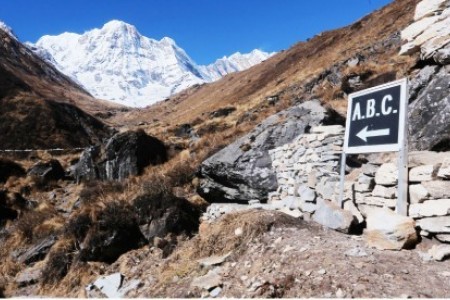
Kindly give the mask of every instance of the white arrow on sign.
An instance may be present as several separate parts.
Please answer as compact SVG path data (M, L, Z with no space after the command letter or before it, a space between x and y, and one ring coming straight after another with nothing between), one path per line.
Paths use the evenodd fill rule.
M367 126L361 130L356 136L363 140L363 141L367 142L367 138L369 137L384 136L390 135L390 130L389 128L376 130L368 131L368 126Z

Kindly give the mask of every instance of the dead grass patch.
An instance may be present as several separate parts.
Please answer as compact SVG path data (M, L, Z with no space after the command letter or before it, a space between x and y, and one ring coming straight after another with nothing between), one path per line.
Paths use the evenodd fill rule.
M43 222L52 218L53 218L53 212L46 210L48 211L29 211L22 214L15 225L17 232L21 238L27 243L31 243L41 238L48 236L54 232L52 227L41 226Z
M74 258L73 250L73 243L70 241L63 241L57 246L52 248L52 251L48 255L46 263L42 273L42 282L44 285L51 284L57 284L61 279L65 277L69 270L71 265Z
M103 181L96 180L90 181L85 182L83 187L79 194L81 202L84 204L91 204L95 202L100 199L105 199L109 195L115 194L114 195L122 193L125 189L125 185L123 183L116 181Z
M227 214L216 222L209 225L199 234L197 243L195 257L204 257L212 255L222 255L231 251L238 252L245 249L245 245L265 232L270 231L273 226L298 226L299 221L287 215L278 212L268 211L260 211L250 210L232 214ZM235 230L239 228L242 230L242 234L236 236Z
M162 266L155 289L162 288L166 285L170 284L175 276L182 278L187 276L192 277L205 274L207 270L201 268L197 261L198 259L215 255L223 255L230 252L234 255L238 255L247 248L248 244L273 228L278 226L282 227L307 226L299 220L282 213L271 211L250 210L247 211L224 215L222 218L211 224L202 223L203 227L197 236L181 245L168 259ZM242 235L236 235L234 231L238 228L242 229Z

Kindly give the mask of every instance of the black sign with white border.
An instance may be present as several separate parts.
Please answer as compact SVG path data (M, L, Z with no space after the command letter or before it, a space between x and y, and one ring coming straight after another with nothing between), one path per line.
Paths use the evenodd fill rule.
M344 146L344 152L349 154L381 152L400 151L404 144L407 107L407 80L404 79L350 94L348 100L348 105Z

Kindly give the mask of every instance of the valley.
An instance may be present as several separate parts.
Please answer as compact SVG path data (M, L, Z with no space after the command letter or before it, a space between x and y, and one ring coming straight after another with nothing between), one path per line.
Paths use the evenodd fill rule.
M134 26L116 20L82 35L70 34L43 37L36 45L22 44L5 24L0 27L0 275L0 297L162 298L350 298L449 297L450 255L450 132L449 59L450 40L445 30L449 15L448 0L397 0L346 27L324 32L278 53L235 54L207 66L199 66L168 37L158 41L141 36ZM408 78L409 100L408 112L409 180L408 217L394 213L398 182L396 153L349 154L345 167L345 190L342 208L338 206L338 187L348 94L403 78ZM354 119L393 112L388 98L355 112ZM138 57L167 65L149 68L144 75ZM93 92L85 82L107 82ZM150 58L149 48L157 48L158 57ZM147 101L143 91L159 96ZM119 97L106 102L110 92ZM128 52L130 60L117 58ZM123 82L138 88L130 91ZM146 85L154 79L158 86Z

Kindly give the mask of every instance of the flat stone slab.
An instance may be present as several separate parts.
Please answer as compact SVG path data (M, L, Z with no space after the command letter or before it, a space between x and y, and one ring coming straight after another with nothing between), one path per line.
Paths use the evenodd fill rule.
M422 166L418 166L411 169L409 173L409 181L411 182L415 182L430 181L433 179L432 176L434 168L434 166L432 165L424 165Z
M200 265L207 266L219 265L223 263L232 253L233 252L230 252L226 254L221 256L213 256L197 260L197 261Z
M420 226L422 230L433 233L450 233L450 216L445 216L441 217L427 218L417 220L417 225L419 225Z
M450 245L434 245L428 252L428 253L434 260L441 261L445 259L450 257Z
M397 184L398 176L398 170L396 165L392 163L385 163L380 166L375 175L375 180L376 184L386 186L393 186Z
M217 274L214 270L210 270L206 275L198 277L193 279L191 286L196 287L207 290L210 290L216 287L221 286L223 281L221 276Z
M428 181L422 183L423 187L427 190L431 198L435 199L439 199L450 198L450 181Z
M438 200L429 200L422 202L424 203L411 204L409 208L409 215L414 218L425 217L441 216L445 216L450 214L450 199L440 199Z

